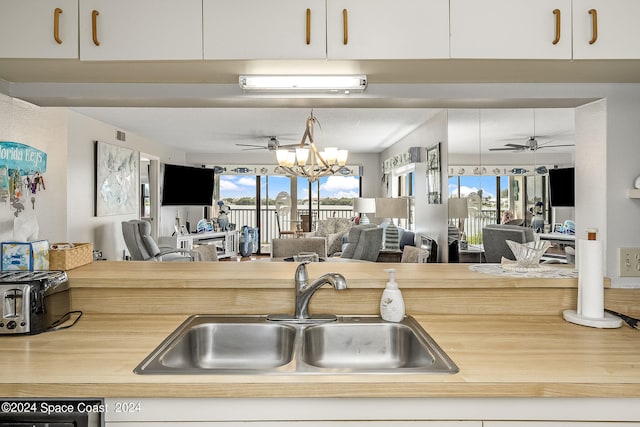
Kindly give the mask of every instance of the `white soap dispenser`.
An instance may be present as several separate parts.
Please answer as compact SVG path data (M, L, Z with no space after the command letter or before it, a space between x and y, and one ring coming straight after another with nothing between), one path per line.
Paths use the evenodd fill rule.
M393 322L399 322L403 320L405 313L405 307L403 297L395 278L395 274L396 270L393 268L383 270L390 275L389 279L383 292L380 304L380 315L383 320Z

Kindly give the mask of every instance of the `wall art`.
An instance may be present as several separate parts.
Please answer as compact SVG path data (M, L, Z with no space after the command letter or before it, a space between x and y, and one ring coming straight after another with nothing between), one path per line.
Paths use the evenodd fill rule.
M95 141L95 216L103 216L125 214L134 214L138 212L139 170L139 152L116 145Z
M426 170L427 178L427 200L429 204L441 204L441 173L440 150L440 142L426 148L426 160L427 166Z

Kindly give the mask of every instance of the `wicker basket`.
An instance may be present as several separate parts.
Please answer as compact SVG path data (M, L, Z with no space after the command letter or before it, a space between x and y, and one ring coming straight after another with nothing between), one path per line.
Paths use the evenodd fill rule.
M93 262L93 243L74 243L74 247L67 249L50 249L49 254L49 270L69 270Z

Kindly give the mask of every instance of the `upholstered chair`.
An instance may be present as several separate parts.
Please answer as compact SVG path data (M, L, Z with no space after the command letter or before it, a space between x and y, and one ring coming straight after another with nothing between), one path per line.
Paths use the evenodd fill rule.
M352 227L348 235L348 243L341 255L342 258L346 258L370 261L376 261L378 257L382 244L383 236L383 229L374 224L367 224Z
M505 240L511 240L520 243L524 243L534 241L534 237L533 230L529 227L501 224L491 224L483 227L483 246L487 263L500 263L503 257L512 260L516 259Z
M276 238L272 239L271 254L272 258L283 258L292 257L302 252L312 252L317 253L319 257L327 257L327 252L326 239L323 237L303 237L301 238Z
M184 249L178 249L166 247L159 247L151 235L151 225L148 221L140 220L130 220L121 222L124 240L132 260L153 261L197 261L201 258L198 253Z

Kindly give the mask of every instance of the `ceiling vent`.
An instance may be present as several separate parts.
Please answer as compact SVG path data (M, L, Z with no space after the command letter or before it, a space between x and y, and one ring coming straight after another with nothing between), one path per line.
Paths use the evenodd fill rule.
M124 142L126 142L126 133L122 131L117 130L116 133L116 140Z

